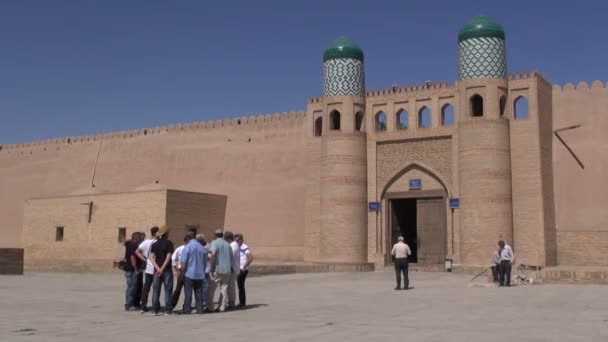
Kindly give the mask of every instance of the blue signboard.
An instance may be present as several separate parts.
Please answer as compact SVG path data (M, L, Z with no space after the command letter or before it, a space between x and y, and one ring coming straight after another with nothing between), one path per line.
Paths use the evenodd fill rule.
M450 208L455 209L455 208L459 208L460 203L459 198L450 198L449 201Z
M422 187L422 183L421 179L410 179L409 182L409 188L410 190L415 189L421 189Z
M379 212L381 207L380 202L369 202L368 207L370 212Z

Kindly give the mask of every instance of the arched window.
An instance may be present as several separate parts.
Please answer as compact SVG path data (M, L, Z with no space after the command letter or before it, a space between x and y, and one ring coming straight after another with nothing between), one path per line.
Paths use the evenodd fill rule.
M318 117L315 121L314 126L314 136L320 137L322 134L322 125L323 127L322 117Z
M483 116L484 110L484 106L483 99L480 95L476 94L470 98L470 108L471 116L475 117L479 117Z
M364 116L363 112L357 112L355 116L355 131L362 131L363 127L363 122Z
M340 112L339 112L335 110L330 113L330 130L340 130L340 121L341 117Z
M397 129L407 129L409 124L409 115L407 111L403 109L401 109L397 112L396 117L396 125Z
M515 100L514 105L515 110L514 112L514 116L516 120L523 119L527 119L529 116L529 111L528 100L525 96L520 96Z
M386 113L382 112L380 112L376 114L375 121L375 130L378 132L382 132L386 131L387 127L387 117Z
M441 124L444 125L453 125L454 123L454 108L451 104L447 104L442 107L441 114Z
M424 106L419 110L418 115L418 127L422 128L426 128L431 127L431 111L428 107Z
M507 99L505 95L502 95L500 98L499 102L500 110L500 116L501 118L505 116L506 104Z

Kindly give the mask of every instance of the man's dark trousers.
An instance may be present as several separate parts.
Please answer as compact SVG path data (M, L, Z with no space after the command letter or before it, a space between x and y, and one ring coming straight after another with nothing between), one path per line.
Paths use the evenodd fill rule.
M408 289L409 287L408 265L408 258L396 258L394 263L395 267L397 286L397 288L401 288L401 273L403 273L404 279L404 289Z
M151 274L147 274L147 272L144 276L144 281L143 288L141 296L141 307L143 311L147 311L148 298L151 286L152 286L153 280L153 275Z
M143 285L143 272L137 272L136 281L136 290L135 297L134 301L135 301L137 307L142 307L141 299L142 295Z
M499 271L500 275L499 280L500 286L510 286L511 274L511 262L507 260L501 260Z
M496 264L492 266L491 267L492 274L493 276L493 280L495 283L499 282L500 264Z
M152 301L154 313L159 313L161 307L160 300L161 284L164 288L165 306L165 312L169 313L172 312L173 275L171 268L167 268L159 277L155 275L153 281L153 296Z
M183 283L184 285L184 296L183 313L187 314L191 313L192 294L193 290L196 304L196 313L203 313L203 301L204 303L203 291L204 279L195 279L184 277Z
M239 305L244 307L245 305L246 307L246 300L245 281L248 274L248 270L240 270L240 272L238 276L237 277L237 282L239 294Z
M172 307L174 308L176 307L179 300L182 289L184 285L184 277L179 277L178 275L177 280L177 281L175 289L173 293L172 300Z

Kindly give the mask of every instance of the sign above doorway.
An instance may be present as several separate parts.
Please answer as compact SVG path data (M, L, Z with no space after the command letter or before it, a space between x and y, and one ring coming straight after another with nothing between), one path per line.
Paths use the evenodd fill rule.
M420 179L410 179L409 182L409 189L412 190L418 190L422 188L422 180Z
M459 208L460 203L459 198L450 198L449 201L449 205L451 209L454 209Z

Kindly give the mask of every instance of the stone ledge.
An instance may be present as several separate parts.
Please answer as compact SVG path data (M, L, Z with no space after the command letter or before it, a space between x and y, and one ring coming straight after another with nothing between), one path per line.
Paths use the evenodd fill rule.
M373 272L375 268L373 263L275 263L270 263L266 264L253 264L250 268L250 275L255 276L303 273L316 273L339 272Z

